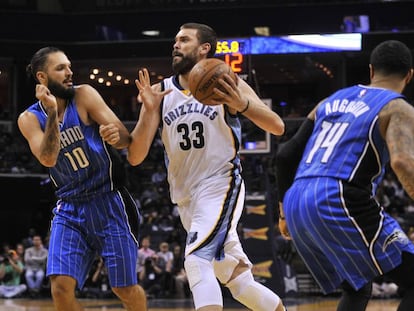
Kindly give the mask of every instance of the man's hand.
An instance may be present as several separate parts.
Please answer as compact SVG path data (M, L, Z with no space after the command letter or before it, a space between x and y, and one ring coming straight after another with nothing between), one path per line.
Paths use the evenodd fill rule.
M36 86L35 93L36 98L40 100L46 110L51 109L49 108L57 109L57 102L56 98L50 91L47 87L41 84L37 84Z
M281 202L279 202L279 218L278 227L280 232L282 236L283 237L288 240L291 240L291 238L286 222L283 209L283 203Z
M147 110L150 111L158 109L162 99L165 95L170 93L173 89L168 89L163 91L157 90L160 87L154 88L151 85L148 69L144 68L138 72L138 79L134 80L139 93L137 97L138 102L142 102Z
M100 125L99 130L99 132L104 141L111 145L115 145L120 139L119 129L115 124L111 123L110 124L104 125Z
M211 99L211 103L209 104L216 105L226 103L228 106L236 111L241 111L245 108L247 103L247 99L243 97L238 87L238 79L237 75L235 81L229 74L225 74L218 81L221 87L214 89L215 97Z
M288 240L292 240L291 239L288 228L287 227L286 220L284 219L279 218L279 222L278 224L279 230L282 236L283 237Z

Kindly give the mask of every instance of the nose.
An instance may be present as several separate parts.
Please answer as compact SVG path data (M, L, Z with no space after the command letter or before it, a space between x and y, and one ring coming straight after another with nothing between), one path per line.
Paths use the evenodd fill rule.
M179 48L179 41L175 41L175 42L173 46L174 51L175 50Z

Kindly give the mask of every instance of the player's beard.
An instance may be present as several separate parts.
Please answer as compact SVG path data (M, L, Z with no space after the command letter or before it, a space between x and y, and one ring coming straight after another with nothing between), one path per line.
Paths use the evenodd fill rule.
M172 69L175 75L176 74L185 74L191 71L191 70L197 62L196 58L193 56L192 55L188 56L181 55L181 60L177 62L175 62L173 61L172 65Z
M67 88L65 87L61 84L53 80L49 79L48 84L48 88L52 94L59 98L65 99L69 100L73 98L75 94L75 89L72 87Z

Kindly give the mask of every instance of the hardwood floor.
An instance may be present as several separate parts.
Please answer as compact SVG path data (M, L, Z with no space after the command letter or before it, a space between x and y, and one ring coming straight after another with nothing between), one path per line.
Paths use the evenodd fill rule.
M337 299L333 298L315 297L310 298L286 298L285 301L289 311L336 311ZM34 299L23 298L21 299L0 299L0 311L55 311L51 299ZM168 311L172 310L179 311L193 311L192 301L188 299L157 299L148 301L149 311ZM120 311L125 310L119 301L115 299L100 300L96 299L82 299L80 300L86 311ZM370 301L367 311L395 311L399 300L389 299L376 299ZM226 300L224 303L224 310L229 311L241 311L248 310L236 302Z

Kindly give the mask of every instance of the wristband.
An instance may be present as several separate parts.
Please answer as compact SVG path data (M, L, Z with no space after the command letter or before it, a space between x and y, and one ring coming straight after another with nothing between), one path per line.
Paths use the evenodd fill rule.
M247 104L245 108L241 111L238 113L242 114L248 110L250 103L249 98L247 101Z

